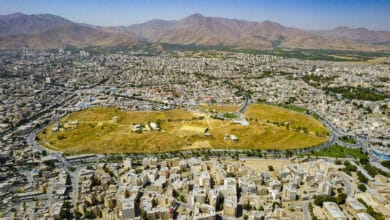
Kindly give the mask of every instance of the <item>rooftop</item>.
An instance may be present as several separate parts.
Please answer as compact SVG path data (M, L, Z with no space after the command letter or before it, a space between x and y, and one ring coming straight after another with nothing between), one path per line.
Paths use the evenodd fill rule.
M366 209L366 207L364 205L354 198L347 198L346 200L347 204L351 206L354 210L359 211L367 210Z
M325 202L324 201L323 206L330 214L334 219L346 219L346 217L342 211L340 209L336 203L332 202Z

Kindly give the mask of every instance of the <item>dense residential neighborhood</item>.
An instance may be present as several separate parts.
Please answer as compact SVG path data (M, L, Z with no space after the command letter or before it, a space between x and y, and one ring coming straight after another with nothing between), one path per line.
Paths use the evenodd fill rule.
M0 220L219 220L390 220L390 0L316 1L266 0L149 0L145 1L109 0L90 1L16 0L0 0Z
M90 52L69 47L54 50L35 50L1 51L0 56L1 101L0 128L1 135L0 152L0 217L6 219L56 219L73 218L130 219L230 219L390 219L389 166L381 162L390 159L389 119L390 69L388 65L344 62L305 60L268 55L255 55L246 53L215 51L172 51L121 50L108 54ZM91 154L67 155L55 150L43 148L36 140L36 134L49 124L70 113L94 106L112 106L126 111L184 109L195 109L204 106L237 105L243 112L250 103L264 103L276 105L314 117L324 123L331 133L329 144L304 152L287 152L268 149L254 151L216 150L195 150L148 155L140 154L100 155ZM341 145L341 156L315 154L315 150L321 151L333 144ZM158 125L153 122L148 124L152 130L159 131ZM359 156L349 155L344 149L358 152ZM236 135L227 135L230 139L238 141ZM235 115L224 114L221 118ZM60 132L58 125L53 131Z

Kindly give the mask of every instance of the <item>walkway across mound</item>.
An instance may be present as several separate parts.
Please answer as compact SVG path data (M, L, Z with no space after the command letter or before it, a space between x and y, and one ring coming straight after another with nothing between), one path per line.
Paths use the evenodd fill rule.
M222 120L215 118L213 113L201 111L171 110L167 111L131 111L127 112L109 107L94 107L72 113L64 117L57 122L50 125L37 135L40 144L50 149L72 154L89 153L150 153L198 149L275 149L280 150L305 148L318 145L329 140L329 131L318 121L306 115L275 106L260 104L252 104L243 116L249 123L249 127L237 123L238 119ZM211 110L212 106L205 109Z

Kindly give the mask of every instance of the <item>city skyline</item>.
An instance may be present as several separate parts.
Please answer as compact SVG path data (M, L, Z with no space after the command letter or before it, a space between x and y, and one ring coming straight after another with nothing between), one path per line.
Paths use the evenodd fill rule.
M307 0L303 1L282 1L274 2L266 0L258 1L250 1L236 2L228 0L215 2L201 1L172 1L166 2L154 0L138 2L139 1L96 1L93 3L81 1L16 1L0 0L1 7L0 14L4 15L19 12L27 14L38 14L47 13L61 16L76 22L102 26L114 26L129 25L144 22L153 19L173 20L183 18L195 13L199 13L205 16L220 17L253 21L263 21L268 20L279 23L283 25L310 30L322 30L331 29L340 26L347 26L353 28L358 28L362 27L372 30L390 30L390 23L386 22L390 19L390 15L386 12L390 10L390 3L386 1L311 1Z

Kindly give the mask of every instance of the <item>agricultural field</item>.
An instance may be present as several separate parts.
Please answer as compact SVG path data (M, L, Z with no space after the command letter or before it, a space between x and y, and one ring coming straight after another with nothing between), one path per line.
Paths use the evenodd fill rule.
M317 145L327 141L329 137L329 132L320 122L303 114L291 111L280 107L260 104L251 104L244 116L249 123L249 127L233 122L240 119L224 120L215 119L211 113L200 109L196 111L174 110L156 112L152 111L136 111L126 112L113 108L94 107L72 113L52 124L38 134L37 138L41 145L53 150L61 151L68 154L91 153L128 153L135 152L151 153L183 150L204 149L291 149L304 148ZM236 108L226 106L217 110L232 110ZM204 109L210 110L211 106Z

